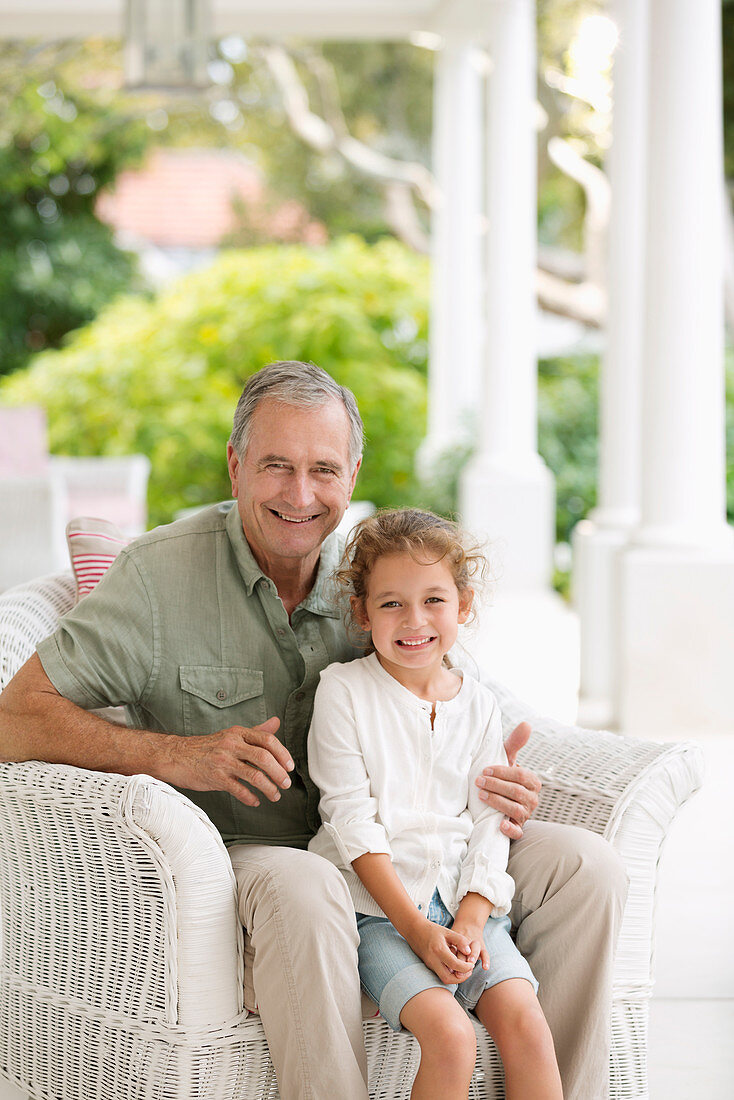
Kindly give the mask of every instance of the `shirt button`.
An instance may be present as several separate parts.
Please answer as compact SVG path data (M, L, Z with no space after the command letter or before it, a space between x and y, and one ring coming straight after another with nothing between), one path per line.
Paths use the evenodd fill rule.
M278 628L277 631L278 636L281 637L285 636L285 632L286 633L284 628Z
M218 700L225 700L227 697L227 693L223 690L221 689L217 691L216 696Z
M305 698L305 693L302 691L298 691L295 696L295 700L298 702L302 702Z

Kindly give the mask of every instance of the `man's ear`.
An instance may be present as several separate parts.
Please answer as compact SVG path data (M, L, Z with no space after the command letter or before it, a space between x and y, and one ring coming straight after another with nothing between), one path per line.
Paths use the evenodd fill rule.
M459 595L459 611L458 622L462 624L466 623L470 615L475 594L473 589L467 588L462 591Z
M350 596L350 603L353 619L362 630L366 632L370 631L370 623L368 614L365 607L363 599L355 596Z
M238 494L238 481L240 470L240 461L234 448L230 441L227 444L227 463L231 483L232 495L236 500Z
M358 473L362 463L362 457L360 457L351 475L350 484L348 495L348 501L350 501L354 490Z

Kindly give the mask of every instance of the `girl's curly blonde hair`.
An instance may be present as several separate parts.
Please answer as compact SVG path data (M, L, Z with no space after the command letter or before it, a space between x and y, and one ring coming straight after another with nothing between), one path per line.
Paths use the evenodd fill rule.
M341 565L335 575L335 579L341 590L362 605L367 595L369 578L376 561L385 555L408 552L414 559L432 563L446 560L460 596L468 589L475 589L484 582L488 568L487 560L479 543L475 541L455 523L427 511L415 509L400 509L378 512L359 522L351 532L346 545ZM352 609L349 613L350 623L356 623Z

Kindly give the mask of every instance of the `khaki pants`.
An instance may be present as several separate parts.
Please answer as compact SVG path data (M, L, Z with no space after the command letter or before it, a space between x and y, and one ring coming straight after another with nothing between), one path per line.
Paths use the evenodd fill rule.
M579 827L530 821L525 828L523 839L511 842L508 872L515 880L515 897L510 915L517 932L516 945L529 962L539 984L539 998L552 1033L563 1086L564 1100L605 1100L609 1095L612 965L629 883L622 862L613 848L599 836Z
M367 1070L362 1027L361 999L357 965L358 932L351 898L340 871L322 857L297 849L259 845L236 845L229 849L238 887L240 917L248 933L246 956L245 1003L250 1009L257 1007L264 1028L282 1100L367 1100Z
M307 852L279 847L237 845L229 849L238 884L240 916L248 932L245 1003L260 1012L283 1100L366 1100L366 1062L363 1044L357 964L357 932L351 900L340 873L326 861ZM608 1096L612 961L627 889L626 874L613 848L595 834L575 827L530 821L521 840L511 843L508 871L516 881L516 895L511 914L521 952L526 956L540 984L539 996L553 1034L566 1100L603 1100Z

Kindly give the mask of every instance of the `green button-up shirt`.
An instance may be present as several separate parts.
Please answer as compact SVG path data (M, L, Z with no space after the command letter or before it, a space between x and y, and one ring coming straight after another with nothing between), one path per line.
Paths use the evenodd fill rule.
M233 502L218 505L192 517L151 532L124 549L95 590L63 618L57 632L40 644L37 651L47 674L59 693L86 709L125 705L130 726L159 732L192 735L208 734L237 725L250 727L274 715L281 719L278 736L287 747L295 763L291 786L275 804L262 795L259 808L247 806L225 792L183 792L206 812L227 843L248 842L305 847L319 826L318 793L307 772L306 741L320 671L330 662L350 660L359 653L349 642L331 578L342 549L334 533L323 543L315 586L289 619L272 581L261 572L245 538L239 514Z

